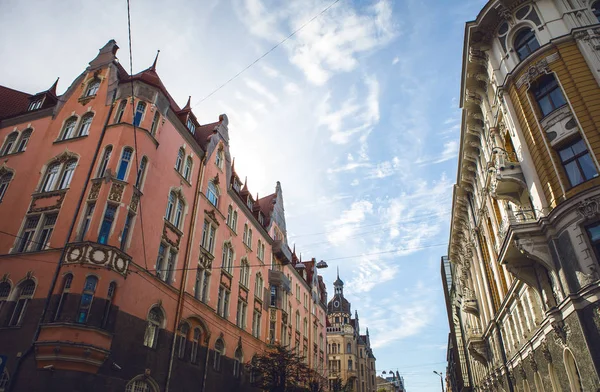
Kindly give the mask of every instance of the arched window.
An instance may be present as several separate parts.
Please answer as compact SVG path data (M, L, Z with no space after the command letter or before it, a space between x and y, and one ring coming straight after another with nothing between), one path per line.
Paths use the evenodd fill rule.
M173 214L177 201L177 197L175 193L176 192L170 192L168 199L167 208L165 216L168 221L172 221Z
M194 329L193 334L193 338L191 350L190 361L193 363L197 363L198 357L198 351L200 344L202 333L201 334L201 329L197 327L197 328Z
M574 357L572 353L569 349L565 349L563 356L563 359L567 374L571 391L572 392L583 392L581 381L581 377Z
M250 271L250 267L248 261L244 257L241 261L240 283L241 284L245 287L248 287Z
M89 97L94 96L97 94L100 84L100 81L96 79L94 79L88 84L87 89L85 95L85 97Z
M598 21L599 23L600 21L600 1L597 1L592 4L591 9Z
M146 103L142 101L138 101L133 121L133 125L138 127L141 123L143 119L145 112L146 107Z
M543 117L544 117L562 106L566 105L566 101L558 82L553 74L548 74L539 78L532 84L531 89Z
M218 193L217 189L215 185L212 181L209 181L207 191L207 197L211 204L212 204L216 207L218 207Z
M116 282L111 282L108 289L105 307L103 315L102 324L101 324L104 329L108 323L112 306L113 301L116 289Z
M8 371L5 367L4 370L2 374L0 376L0 392L3 392L8 387L10 378L9 375Z
M190 180L190 176L191 176L193 162L191 157L187 157L186 160L186 162L184 170L184 178L188 181Z
M165 214L166 219L179 229L181 229L181 225L183 221L183 217L185 204L182 198L177 195L174 191L171 191L169 195L167 206L166 215Z
M18 298L9 322L9 326L20 326L23 322L27 307L28 303L33 297L36 287L35 282L31 279L27 279L19 285L19 296Z
M176 161L175 168L177 171L181 173L182 170L185 153L183 149L179 149L178 154Z
M125 392L158 392L159 388L157 387L155 382L150 378L144 375L141 375L136 377L129 382L126 387Z
M179 327L178 332L178 357L179 359L183 359L185 355L186 348L188 335L189 331L189 326L186 322L182 322Z
M253 229L249 228L248 233L248 242L247 244L249 248L252 248L252 230Z
M256 297L261 298L262 296L263 284L263 280L262 275L259 271L256 275L255 286L255 295Z
M248 224L244 224L243 237L243 243L247 245L248 243Z
M298 310L296 312L296 318L295 323L296 331L300 332L300 314Z
M231 227L233 216L233 209L231 205L229 205L228 208L226 224Z
M151 127L150 131L152 136L156 136L156 132L159 124L160 119L160 115L158 111L155 111L155 112L151 126Z
M224 345L223 340L219 338L215 343L214 350L214 354L213 369L217 371L221 370L220 369L221 361L221 356L224 355Z
M89 134L89 130L94 116L92 113L89 113L84 116L81 121L77 135L78 136L85 136Z
M17 148L16 152L22 152L26 150L26 147L28 143L28 141L32 133L32 129L25 129L21 134Z
M13 173L9 172L0 176L0 200L1 202L3 198L12 179L13 175Z
M63 281L63 286L60 298L59 297L59 302L56 309L54 317L54 321L59 320L63 306L67 299L70 292L71 285L73 276L70 272L64 276Z
M60 168L60 164L57 162L50 165L47 169L42 188L42 192L48 192L54 190L57 180Z
M223 150L221 149L219 149L216 154L216 158L215 162L217 167L220 169L222 169L223 163Z
M189 117L186 124L189 131L193 134L195 134L195 125L192 119L190 118Z
M16 132L11 133L6 139L1 151L1 155L6 155L10 153L18 137L18 132L14 131Z
M518 33L517 34L514 40L514 48L517 53L520 60L523 60L540 47L539 43L537 39L533 30L529 28L525 28Z
M93 300L98 281L98 278L95 276L88 276L86 279L77 316L77 323L86 323L87 321Z
M128 169L133 153L133 149L129 147L128 147L123 150L123 151L117 173L117 179L120 180L125 181L127 174Z
M9 282L5 281L4 282L0 282L0 311L1 311L4 305L8 300L11 290L11 286Z
M233 373L234 377L239 378L240 374L241 374L241 364L243 361L243 354L241 348L242 347L238 347L235 352L234 356L234 360Z
M124 99L120 101L118 108L116 112L114 123L120 123L122 120L123 115L126 108L127 102L128 101Z
M146 347L155 348L157 344L159 333L160 328L162 328L164 321L164 315L162 311L159 307L155 306L150 311L148 315L148 322L145 333L144 340L144 344Z
M234 232L236 231L237 223L238 214L237 211L234 211L233 214L232 224L231 227L234 231Z
M57 189L65 189L69 188L77 163L77 160L74 159L67 162L66 161L63 171L60 183L59 184L59 188Z
M553 392L561 392L560 382L557 377L556 372L552 363L548 363L548 371L551 384Z
M545 392L542 381L541 377L538 371L537 370L534 374L534 380L536 391L537 392Z
M262 242L259 238L257 248L257 255L258 259L262 261L263 259L262 255L261 254L261 246Z
M63 127L61 140L66 140L71 138L75 136L74 133L75 128L77 120L77 117L70 117L65 123Z
M234 259L234 252L233 248L230 243L226 243L223 247L222 264L222 269L226 271L231 274L232 272L233 263Z
M352 346L350 342L349 343L348 341L347 346L346 352L348 353L352 353Z
M308 322L306 316L303 320L303 334L306 338L308 335Z
M104 177L112 152L112 146L108 145L105 149L100 162L98 169L97 177L99 178Z
M143 156L141 160L138 169L136 178L136 182L135 184L136 188L141 189L142 184L144 179L146 168L148 160L147 157Z

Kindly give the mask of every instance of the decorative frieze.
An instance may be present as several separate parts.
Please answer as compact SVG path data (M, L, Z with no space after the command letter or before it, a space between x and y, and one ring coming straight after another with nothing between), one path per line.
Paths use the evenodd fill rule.
M33 213L60 209L64 200L67 190L68 189L64 189L51 192L47 192L33 195L28 212L29 213Z
M559 59L559 54L556 52L531 65L525 73L517 80L516 85L519 88L525 84L529 85L542 74L546 74L550 72L549 64Z
M98 198L102 183L101 181L97 181L93 182L88 195L88 200L95 200Z
M114 247L106 245L90 242L82 242L80 243L71 243L67 245L64 260L64 264L88 264L96 266L101 266L115 271L124 276L127 276L128 266L131 260L127 254Z
M123 194L125 188L125 184L120 182L117 182L113 181L111 185L111 188L109 193L108 200L115 202L121 202Z
M593 219L599 215L600 211L600 196L595 198L589 198L582 201L577 205L577 210L584 220L588 220Z

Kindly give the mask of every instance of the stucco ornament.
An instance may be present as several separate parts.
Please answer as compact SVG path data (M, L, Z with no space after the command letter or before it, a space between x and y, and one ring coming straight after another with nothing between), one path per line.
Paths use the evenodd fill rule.
M523 84L527 84L528 86L536 79L541 75L550 73L549 64L559 59L558 53L553 53L530 66L525 74L518 79L516 84L519 89Z
M548 345L546 340L543 340L541 344L541 348L542 354L544 358L548 363L552 363L552 356L549 350Z
M598 198L590 198L582 201L577 205L577 209L581 216L586 220L591 219L595 217L599 214L600 210L600 204Z

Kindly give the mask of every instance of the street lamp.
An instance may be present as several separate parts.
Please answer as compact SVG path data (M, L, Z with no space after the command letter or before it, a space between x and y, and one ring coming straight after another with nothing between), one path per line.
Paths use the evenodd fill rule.
M437 374L439 377L440 375L440 377L442 392L444 392L443 377L441 373L442 372L438 372L434 370L433 373Z

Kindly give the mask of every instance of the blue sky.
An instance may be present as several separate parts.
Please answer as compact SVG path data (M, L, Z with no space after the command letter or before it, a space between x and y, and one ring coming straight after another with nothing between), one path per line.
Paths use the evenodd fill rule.
M337 265L354 309L358 309L362 328L369 327L379 370L400 370L409 391L439 391L439 379L431 372L444 370L448 329L439 274L439 259L447 251L451 190L455 180L459 130L458 102L464 23L475 17L486 1L380 0L358 1L342 0L216 94L193 107L202 123L217 121L218 115L226 112L230 121L231 147L238 173L248 177L249 190L262 196L274 191L277 179L282 182L289 240L304 257L331 260L324 273L330 295ZM158 72L175 99L183 106L189 94L196 103L334 1L330 0L275 1L263 0L237 0L169 1L131 1L134 73L150 66L159 48ZM110 38L116 39L121 48L118 56L128 70L126 0L98 2L63 1L59 2L3 0L0 9L0 53L2 57L0 84L32 93L47 89L59 75L61 94Z

